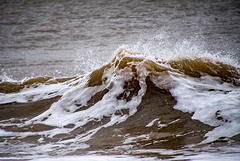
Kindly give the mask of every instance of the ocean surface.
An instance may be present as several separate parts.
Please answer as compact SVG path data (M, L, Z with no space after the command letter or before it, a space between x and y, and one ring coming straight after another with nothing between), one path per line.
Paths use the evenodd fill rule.
M97 1L92 0L66 1L56 0L52 1L42 0L35 1L21 0L1 0L0 5L0 160L48 160L127 161L186 160L239 160L240 154L240 1L231 0L201 1L191 0L187 1L139 0Z

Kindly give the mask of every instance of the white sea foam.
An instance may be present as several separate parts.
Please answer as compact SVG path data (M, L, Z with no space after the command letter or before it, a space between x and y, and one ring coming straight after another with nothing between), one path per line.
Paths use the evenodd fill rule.
M145 127L149 127L153 126L154 123L160 119L158 118L155 119L148 123Z
M221 137L231 137L235 135L240 133L240 127L238 126L240 123L240 116L239 118L240 110L240 88L233 85L229 83L223 83L218 79L207 76L200 79L191 78L187 77L173 77L178 84L170 91L177 100L177 104L173 107L180 110L186 112L193 113L192 119L197 119L204 123L213 126L217 126L214 129L206 134L208 138L203 142L210 142L215 140Z

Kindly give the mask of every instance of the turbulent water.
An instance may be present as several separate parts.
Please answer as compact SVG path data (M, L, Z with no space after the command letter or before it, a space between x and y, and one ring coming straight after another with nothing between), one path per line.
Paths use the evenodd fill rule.
M134 154L155 155L159 157L164 157L160 149L170 149L174 151L165 157L171 157L191 150L193 154L205 148L209 150L216 147L221 148L225 146L239 146L240 122L239 114L240 96L240 68L208 58L182 58L166 61L161 61L135 53L130 53L124 49L120 49L115 57L107 64L81 77L62 79L57 79L49 77L42 77L34 78L20 82L1 82L1 120L0 124L1 130L1 156L10 157L18 156L60 155L93 153L114 154ZM240 151L233 151L234 155Z
M2 1L0 6L1 10L0 21L1 32L0 59L0 160L83 160L96 161L100 160L133 161L141 160L145 161L158 160L240 160L240 91L239 38L240 15L239 2L231 1L202 2L188 1L97 1L69 1L65 2L59 1L50 2L42 0L37 2L23 1Z

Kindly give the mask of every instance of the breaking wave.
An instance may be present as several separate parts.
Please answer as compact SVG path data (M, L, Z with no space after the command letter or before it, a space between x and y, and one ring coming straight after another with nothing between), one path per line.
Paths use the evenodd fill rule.
M67 78L38 77L20 81L6 81L2 79L0 83L0 156L38 155L73 154L80 154L89 151L112 153L137 154L136 149L180 149L190 145L196 145L225 140L232 140L239 141L240 127L240 69L236 66L206 57L180 58L166 61L148 57L138 53L132 53L124 49L119 49L112 61L93 71L80 77Z

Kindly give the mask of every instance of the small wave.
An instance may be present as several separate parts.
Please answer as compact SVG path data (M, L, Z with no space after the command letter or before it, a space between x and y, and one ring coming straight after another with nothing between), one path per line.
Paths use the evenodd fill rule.
M62 83L72 79L75 79L73 78L62 78L44 77L36 77L34 78L26 79L20 82L15 81L11 81L11 82L1 80L0 85L0 93L11 93L18 92L23 89L25 88L29 88L31 87L36 88L42 84L47 84L45 85L52 84Z

